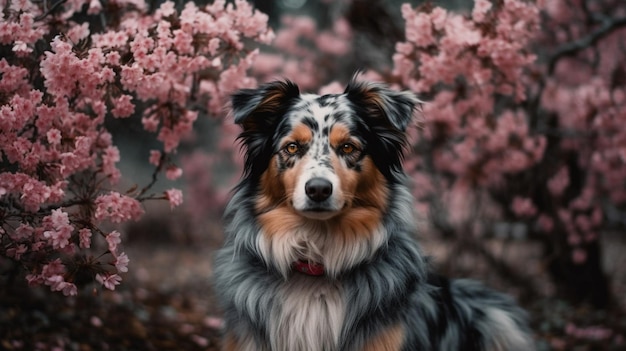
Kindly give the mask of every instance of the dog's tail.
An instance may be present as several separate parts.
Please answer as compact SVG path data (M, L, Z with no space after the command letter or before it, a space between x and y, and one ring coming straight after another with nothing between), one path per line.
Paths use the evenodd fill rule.
M531 351L536 349L528 326L527 315L513 300L510 296L491 290L473 280L460 279L451 281L449 285L450 297L455 313L465 326L466 332L470 334L471 343L479 345L479 349L489 351Z

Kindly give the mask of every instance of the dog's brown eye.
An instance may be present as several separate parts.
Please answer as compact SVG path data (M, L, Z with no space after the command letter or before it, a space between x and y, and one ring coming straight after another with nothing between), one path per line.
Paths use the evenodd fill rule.
M349 143L346 143L342 145L340 149L342 154L348 155L353 153L356 149L355 146Z
M299 145L296 143L289 143L285 148L286 152L290 155L294 155L298 153L299 149Z

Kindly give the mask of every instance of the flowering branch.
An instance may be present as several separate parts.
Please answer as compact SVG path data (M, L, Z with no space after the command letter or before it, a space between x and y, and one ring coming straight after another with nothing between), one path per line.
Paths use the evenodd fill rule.
M593 46L600 40L613 32L626 26L626 17L620 18L614 18L602 17L601 26L592 32L583 37L568 43L562 45L561 47L557 48L547 60L548 72L550 74L554 73L555 66L560 59L566 56L575 55L581 51Z

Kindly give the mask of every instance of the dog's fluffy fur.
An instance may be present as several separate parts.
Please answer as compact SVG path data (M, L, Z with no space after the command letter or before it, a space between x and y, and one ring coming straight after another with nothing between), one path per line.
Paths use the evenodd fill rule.
M412 93L394 91L380 84L351 81L343 94L324 95L300 94L298 87L289 81L268 83L257 89L242 90L231 97L234 120L244 128L240 136L245 152L245 172L225 212L226 242L216 256L215 287L224 313L225 325L224 350L309 351L400 350L533 350L533 342L529 336L524 313L509 297L492 291L473 281L463 280L449 281L428 271L427 261L414 239L416 231L413 202L401 164L406 140L405 131L419 102ZM307 275L301 271L323 266L323 275ZM293 269L296 261L305 269Z

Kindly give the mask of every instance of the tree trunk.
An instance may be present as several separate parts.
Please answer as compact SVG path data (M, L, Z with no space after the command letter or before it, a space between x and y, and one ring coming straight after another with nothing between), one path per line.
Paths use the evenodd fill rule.
M586 258L582 260L574 260L574 249L565 241L566 233L553 233L551 238L560 238L561 240L549 242L546 246L546 254L544 257L548 257L548 270L559 296L576 304L582 304L587 303L596 308L605 308L609 306L611 302L611 297L608 279L602 268L602 259L601 246L599 240L585 244L584 249L586 254Z

